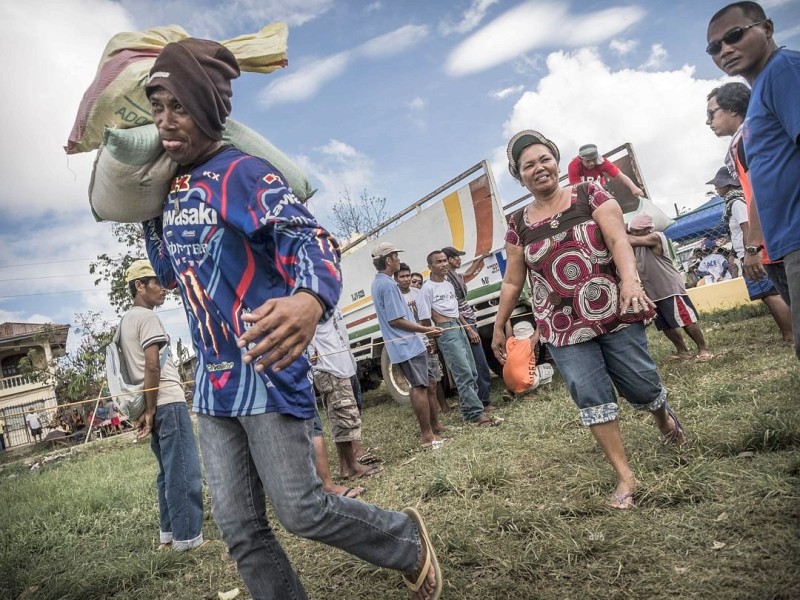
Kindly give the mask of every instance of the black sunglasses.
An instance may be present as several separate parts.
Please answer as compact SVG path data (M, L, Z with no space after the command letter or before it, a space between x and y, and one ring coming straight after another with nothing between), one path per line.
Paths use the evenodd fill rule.
M712 56L719 54L722 48L722 43L729 45L737 43L743 38L745 31L753 27L764 23L770 19L765 19L746 26L733 28L724 35L721 40L709 43L706 49L707 53Z

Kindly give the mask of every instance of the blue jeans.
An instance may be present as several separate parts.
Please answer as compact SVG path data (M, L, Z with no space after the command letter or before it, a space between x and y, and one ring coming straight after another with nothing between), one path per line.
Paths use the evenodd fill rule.
M489 367L482 344L480 341L474 344L470 342L470 348L476 368L477 374L477 378L476 382L477 386L478 396L484 406L490 405L490 395L491 387ZM473 330L477 335L478 329L476 324L470 324Z
M478 420L484 411L483 405L478 396L476 381L477 377L475 362L469 349L470 345L466 334L457 320L436 324L445 329L437 341L458 390L460 408L463 419L470 422Z
M619 411L614 388L636 409L653 412L665 404L667 394L649 351L644 325L637 322L615 332L601 335L586 342L560 347L547 344L548 349L568 387L572 398L580 410L582 423L587 426L609 422L617 419Z
M218 417L198 415L200 438L207 478L212 497L212 514L254 600L294 600L307 598L301 583L267 520L265 492L269 498L279 522L291 533L336 547L378 566L405 571L416 569L420 559L421 547L417 528L405 514L381 509L371 504L323 492L320 479L316 475L312 442L313 419L301 420L274 412L243 417Z
M172 543L174 550L185 551L203 544L202 527L203 515L202 475L198 451L189 412L184 402L174 402L157 407L151 437L151 448L157 459L159 471L156 479L160 520L160 543Z

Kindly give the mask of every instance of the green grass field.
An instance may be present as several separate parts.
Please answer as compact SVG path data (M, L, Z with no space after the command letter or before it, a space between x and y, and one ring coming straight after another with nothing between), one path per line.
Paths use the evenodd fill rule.
M623 404L622 431L632 464L641 483L635 511L617 512L605 507L615 479L588 431L579 425L577 412L559 380L534 396L503 405L499 400L502 383L496 379L494 391L506 422L497 430L463 427L454 410L445 417L454 440L438 452L418 452L415 422L409 408L396 405L381 393L369 393L364 418L365 444L379 447L386 471L367 482L366 500L390 508L416 505L424 515L436 543L446 580L445 599L683 598L712 599L800 599L800 369L791 349L780 342L774 323L758 308L706 315L702 323L716 359L707 363L667 361L671 346L651 327L650 341L673 405L692 439L688 449L678 450L663 445L649 419ZM128 436L89 445L85 450L47 463L33 472L9 453L0 473L0 599L217 599L217 592L239 587L243 598L250 598L212 522L207 497L205 535L214 542L192 553L159 552L154 460L147 444L133 444ZM331 548L292 537L275 526L312 599L386 600L407 598L397 573L374 567Z

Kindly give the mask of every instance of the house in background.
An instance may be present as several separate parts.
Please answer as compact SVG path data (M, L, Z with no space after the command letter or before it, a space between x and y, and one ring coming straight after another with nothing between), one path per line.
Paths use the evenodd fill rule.
M57 405L54 389L50 384L38 381L20 372L20 362L33 349L32 358L34 366L45 369L53 358L65 355L69 325L22 323L0 323L0 416L5 422L5 439L7 447L23 444L29 441L28 429L23 417L31 408L40 413L46 422L55 412Z

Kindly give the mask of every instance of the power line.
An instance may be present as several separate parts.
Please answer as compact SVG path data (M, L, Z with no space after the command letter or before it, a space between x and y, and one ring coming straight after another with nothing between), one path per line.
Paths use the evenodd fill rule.
M87 273L77 274L42 276L36 277L20 278L16 278L0 279L0 283L14 281L25 281L45 279L60 278L71 277L92 276L96 276L95 274Z
M43 262L29 263L24 263L5 265L0 265L0 268L9 268L29 266L35 266L53 264L59 263L78 262L83 262L87 261L96 260L97 256L92 258L73 259L57 260L52 260Z

